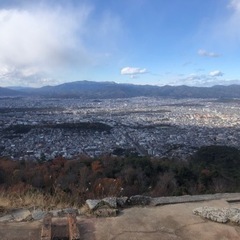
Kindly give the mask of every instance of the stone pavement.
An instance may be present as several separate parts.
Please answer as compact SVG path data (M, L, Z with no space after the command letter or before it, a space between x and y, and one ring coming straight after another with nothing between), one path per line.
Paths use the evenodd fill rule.
M229 223L225 224L218 223L207 220L193 214L192 211L196 208L205 206L221 208L229 208L231 204L224 200L214 200L212 201L208 201L185 203L173 204L160 206L134 207L128 208L121 211L119 216L106 218L83 217L83 216L78 217L78 224L80 235L80 239L93 240L121 240L125 239L132 240L154 240L158 239L165 240L204 240L208 239L213 240L236 240L240 239L240 226ZM39 220L34 222L6 223L0 223L0 240L36 240L40 239L41 223ZM60 218L54 218L53 221L57 226L59 222L65 222ZM234 207L240 207L240 203L234 203Z
M105 239L114 240L121 240L126 239L131 240L135 239L148 240L154 240L158 239L165 240L204 240L208 239L215 240L235 240L240 239L240 227L235 225L215 223L192 214L193 209L197 207L202 206L229 207L229 204L223 200L214 200L214 201L195 203L187 203L171 205L167 205L158 207L147 207L143 208L135 207L124 210L122 215L116 218L110 218L91 220L94 221L95 231L95 240L101 240Z
M20 222L18 223L0 223L0 239L3 240L40 240L41 232L41 223L39 222L30 222L32 223L24 222Z

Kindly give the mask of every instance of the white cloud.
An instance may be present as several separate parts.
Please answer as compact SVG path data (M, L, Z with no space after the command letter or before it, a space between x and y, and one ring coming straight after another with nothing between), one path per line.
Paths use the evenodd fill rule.
M0 65L0 78L1 77L8 75L11 71L12 73L12 70L9 66L5 65L1 65L3 66Z
M65 10L60 7L54 11L51 9L33 9L29 10L11 9L0 9L0 65L4 67L7 72L8 76L14 78L17 72L17 77L22 78L33 76L44 72L47 74L73 63L82 65L88 61L88 57L87 52L82 42L77 38L80 33L84 31L84 25L90 13L91 9L83 6L82 9L77 12ZM1 77L3 77L3 67L0 71Z
M59 80L46 76L45 72L41 72L39 69L29 68L17 68L4 66L0 66L0 85L3 86L27 86L38 87L44 85L55 85L61 82L57 81Z
M175 76L170 84L175 85L180 85L197 86L204 86L223 85L229 85L235 83L240 82L239 80L229 80L221 78L219 78L225 74L223 72L219 70L214 70L216 71L211 71L211 72L207 74L205 73L194 73L181 76Z
M209 74L209 76L214 77L219 77L224 75L224 73L218 70L214 70L216 71L211 71Z
M10 79L16 79L15 81L25 80L30 82L32 78L40 86L42 78L38 79L39 75L46 79L62 78L68 77L73 72L79 72L93 66L101 64L109 58L105 53L111 54L112 47L111 42L116 43L116 36L121 27L121 22L119 18L111 13L107 14L95 14L93 5L79 3L72 5L63 1L55 2L39 1L39 4L29 1L29 4L14 8L9 5L6 9L0 8L0 85L9 85Z
M127 67L125 67L121 69L121 75L132 75L143 74L147 73L147 69L145 68L128 67Z
M0 10L0 53L1 51L0 62L20 66L35 64L46 67L46 66L53 67L63 62L63 64L72 59L84 57L84 48L77 39L77 31L82 30L84 24L90 12L88 8L84 8L77 15L73 12L67 12L60 8L56 11L52 11L48 9L40 10L19 10L15 9L5 10ZM75 54L77 49L78 56Z
M203 49L199 49L198 51L198 55L205 57L210 57L215 58L221 56L218 54L213 52L209 52Z
M36 67L28 67L30 68L26 68L20 69L20 72L23 77L28 77L33 76L39 73L41 71Z

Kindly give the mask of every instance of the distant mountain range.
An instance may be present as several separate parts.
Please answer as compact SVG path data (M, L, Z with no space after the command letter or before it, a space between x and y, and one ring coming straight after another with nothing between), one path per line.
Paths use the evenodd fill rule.
M6 97L21 96L26 94L21 92L20 92L7 88L0 87L0 97Z
M182 98L240 98L240 85L235 85L225 86L219 85L211 87L191 87L183 85L181 86L168 86L168 85L160 87L158 86L146 85L118 84L114 82L104 82L82 81L76 81L78 82L73 82L61 84L56 86L46 86L39 88L32 88L16 87L6 88L0 87L0 97L33 96L41 97L66 98L104 99L109 98L124 98L144 96L147 97L159 97Z

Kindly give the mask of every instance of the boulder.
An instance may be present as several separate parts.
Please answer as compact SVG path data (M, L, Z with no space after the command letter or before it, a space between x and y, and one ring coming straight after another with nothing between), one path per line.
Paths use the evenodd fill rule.
M97 209L93 212L94 215L98 217L116 217L118 213L118 209L109 208L105 206L103 207L101 207Z
M122 207L126 206L128 201L128 197L118 197L117 200L117 206Z
M35 220L42 220L46 215L48 213L40 209L37 209L33 211L32 214L32 219Z
M11 215L13 216L14 221L21 222L19 221L30 220L31 218L31 212L27 209L16 209L18 210L14 210Z
M91 211L93 211L103 204L102 200L93 200L89 199L85 201L87 202L86 203L88 207Z
M109 207L113 208L117 208L117 198L115 197L108 197L103 199L102 198L103 203L108 205Z

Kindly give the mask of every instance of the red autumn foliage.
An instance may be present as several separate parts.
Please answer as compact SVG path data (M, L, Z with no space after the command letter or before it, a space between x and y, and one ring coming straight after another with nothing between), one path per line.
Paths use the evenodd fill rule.
M92 162L91 166L92 170L94 173L101 172L103 171L103 167L100 161L98 160L93 162Z

